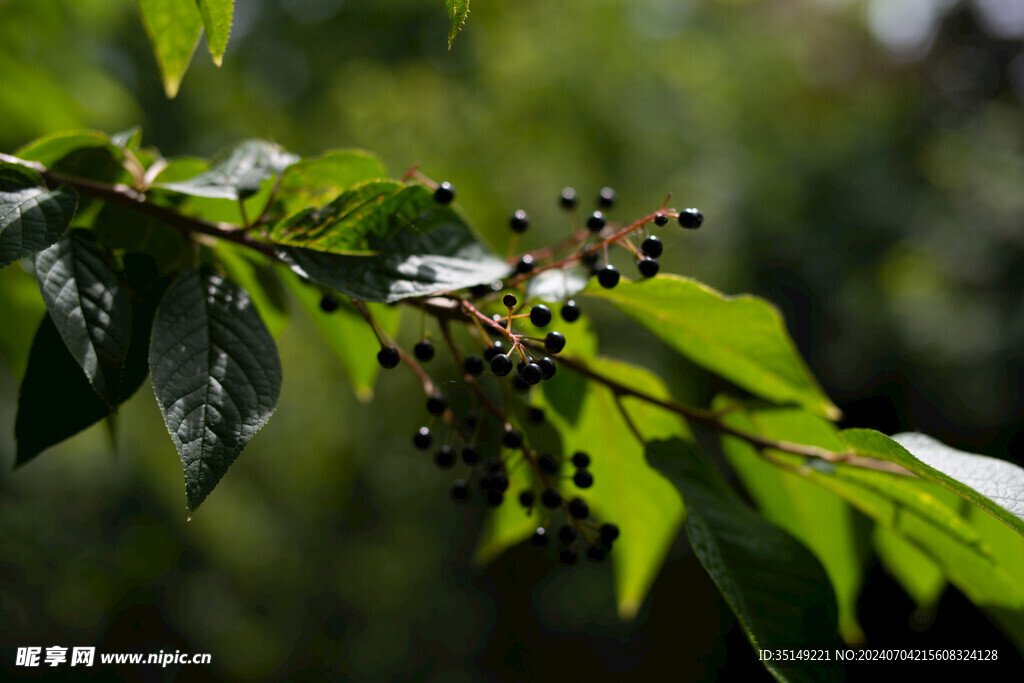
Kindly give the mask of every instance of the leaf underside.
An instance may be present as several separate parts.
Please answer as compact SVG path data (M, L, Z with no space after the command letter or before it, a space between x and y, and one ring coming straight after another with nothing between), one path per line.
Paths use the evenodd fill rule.
M244 199L258 192L262 182L279 174L299 159L276 144L261 140L248 140L237 145L215 160L208 169L191 178L169 183L157 183L155 187L197 197L234 200Z

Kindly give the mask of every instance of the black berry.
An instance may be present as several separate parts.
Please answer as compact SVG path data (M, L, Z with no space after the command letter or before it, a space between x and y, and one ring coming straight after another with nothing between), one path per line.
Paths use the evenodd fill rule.
M463 419L463 423L466 428L470 430L474 430L477 425L479 417L476 413L467 413Z
M521 375L524 369L528 363L524 360L520 360L517 364L516 368L518 373Z
M320 308L325 313L331 313L337 310L340 304L339 299L332 293L328 292L323 295L320 302Z
M663 244L657 236L651 235L644 240L641 245L641 252L645 255L654 258L658 258L663 252Z
M530 313L530 319L533 324L538 327L545 327L552 321L552 314L550 309L545 305L539 304L532 307Z
M610 546L619 536L619 530L617 526L609 523L606 523L601 525L599 533L602 541L605 545Z
M455 198L455 190L452 184L448 181L444 181L436 188L434 195L434 200L441 204L448 204Z
M536 530L531 538L531 544L535 546L544 547L548 546L548 537L545 528L541 527Z
M463 447L462 456L463 462L471 466L475 465L480 462L481 457L481 453L479 449L476 445L470 444Z
M552 359L546 356L539 361L537 363L540 368L543 380L551 379L555 374L557 370L557 367Z
M531 508L534 504L535 500L535 496L532 491L526 490L528 491L522 491L519 495L519 501L522 507L527 508Z
M513 368L513 364L510 358L502 352L493 357L491 364L491 371L497 376L505 376L509 374Z
M514 212L510 220L510 226L513 231L517 233L522 233L527 230L529 223L529 218L527 212L521 209Z
M590 456L586 453L582 451L576 451L572 457L572 462L575 467L580 468L587 468L591 462Z
M586 254L581 257L581 263L592 271L596 270L596 265L598 261L600 256L598 252L594 251Z
M577 562L578 556L576 552L570 548L565 548L560 552L559 561L564 565L569 566L573 565Z
M470 288L469 291L472 296L478 298L487 294L492 291L490 286L485 284L478 284L480 285L475 285Z
M483 359L479 356L475 355L469 355L464 360L464 369L466 373L474 376L478 376L484 372L485 367Z
M544 506L553 509L558 507L561 503L562 498L556 490L552 489L547 489L542 495L541 499Z
M573 476L573 481L576 486L581 489L585 489L590 488L593 484L593 477L587 469L578 469Z
M416 448L423 450L428 449L431 445L433 440L432 435L428 427L424 426L418 429L413 438L413 442Z
M589 559L595 562L601 562L607 557L607 550L604 545L594 544L589 547L587 551L587 555Z
M589 509L586 503L580 498L574 498L569 504L569 513L573 518L582 520L587 518L589 514Z
M443 414L447 407L447 404L444 398L441 394L434 394L429 396L426 403L427 412L433 415L439 415Z
M601 286L607 289L614 288L618 283L620 279L620 275L616 268L609 264L598 270L597 275L598 280Z
M703 214L697 209L691 207L680 212L678 218L678 222L683 228L690 229L696 229L701 227L704 219Z
M560 203L563 208L567 209L571 209L575 207L577 199L577 195L575 189L571 187L564 187L560 196Z
M400 354L398 349L392 346L388 346L383 348L378 352L377 357L378 362L384 369L391 369L397 367L400 361Z
M464 502L468 500L470 495L470 490L465 481L460 479L455 481L450 491L450 494L453 499L457 501Z
M600 211L594 211L588 219L587 224L588 229L592 232L598 232L604 228L606 224L606 220L604 214Z
M648 256L638 262L638 268L642 276L646 278L654 277L659 272L659 264L657 260Z
M549 454L544 454L539 457L537 461L538 467L543 471L550 474L555 474L558 470L558 464L555 458Z
M540 382L543 376L540 366L536 363L531 362L525 365L522 369L520 376L525 383L529 385L535 385Z
M509 294L505 294L502 301L505 306L510 309L514 309L518 302L516 296L510 293Z
M613 188L609 187L605 187L600 190L598 201L599 205L603 208L609 208L613 206L616 200L616 194Z
M532 423L537 424L544 422L545 416L543 409L531 406L527 408L527 420Z
M662 227L668 224L669 219L667 215L659 212L655 215L654 220L655 226Z
M559 535L559 540L562 544L567 545L571 544L577 538L577 532L575 528L569 524L565 524L559 528L558 537Z
M580 316L580 310L577 304L574 300L569 300L561 307L561 316L566 322L571 323L577 321Z
M500 491L493 489L486 491L485 497L487 504L492 507L496 507L502 504L504 500L504 494Z
M448 445L443 445L435 451L434 458L435 464L442 469L450 469L456 464L456 457L453 449Z
M507 448L514 449L520 447L523 441L522 433L513 428L508 428L502 435L502 443Z
M415 357L422 362L427 362L433 359L435 355L435 349L432 343L428 339L423 339L415 344L413 349Z
M517 263L515 269L517 273L524 274L532 271L535 265L535 260L533 256L525 253Z
M556 354L564 349L566 342L565 337L560 333L556 331L552 331L547 334L544 342L545 348L549 353Z
M508 490L510 483L508 477L502 472L498 472L492 475L492 484L491 489L502 493Z
M504 351L504 346L500 340L495 342L483 352L484 361L491 362L494 358L496 356Z

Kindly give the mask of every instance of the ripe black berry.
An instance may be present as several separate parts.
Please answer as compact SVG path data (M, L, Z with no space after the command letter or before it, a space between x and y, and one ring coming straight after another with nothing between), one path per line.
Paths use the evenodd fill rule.
M475 355L469 355L464 360L464 369L466 373L474 376L478 376L484 372L485 367L482 357Z
M589 471L585 469L578 469L573 476L573 481L576 486L581 489L585 489L590 488L593 484L593 477Z
M487 504L492 507L496 507L502 504L504 500L504 494L500 491L493 489L486 491L485 497Z
M450 445L443 445L435 451L434 458L435 464L442 469L451 469L456 464L456 456Z
M555 374L557 370L557 367L554 362L550 357L545 356L539 361L537 363L540 368L543 380L551 379Z
M601 562L607 557L607 550L604 545L594 544L589 547L587 551L587 555L589 559L595 562Z
M518 302L516 296L510 293L509 294L505 294L502 301L505 306L510 309L514 309Z
M547 489L542 495L542 502L544 506L553 509L558 507L561 503L562 498L556 490L552 489Z
M468 465L473 466L480 462L481 457L481 453L478 447L472 443L464 447L462 453L462 460Z
M455 190L452 184L448 181L444 181L436 188L434 195L434 200L441 204L448 204L455 198Z
M606 224L606 220L604 214L600 211L594 211L588 219L587 224L588 229L592 232L598 232L604 228Z
M531 508L535 501L535 494L531 491L527 490L523 491L519 494L519 501L521 506L525 508Z
M569 524L565 524L560 527L558 532L559 540L562 544L567 545L571 544L577 538L577 532L575 528Z
M415 357L422 362L427 362L433 359L435 355L435 349L432 343L428 339L423 339L415 344L414 349L413 347Z
M572 457L572 462L575 467L580 468L584 468L588 467L591 461L589 454L582 451L576 451Z
M564 349L566 342L565 337L560 333L556 331L552 331L547 334L545 338L545 348L549 353L556 354Z
M577 321L580 315L580 310L577 304L574 300L569 300L562 306L561 315L564 320L569 323Z
M514 449L520 447L523 441L522 433L513 428L508 428L502 435L502 443L507 448Z
M610 546L619 536L619 530L617 526L609 523L606 523L601 525L599 533L602 541L606 546Z
M541 527L536 530L531 538L531 544L535 546L544 547L548 546L548 537L545 528Z
M567 209L571 209L575 207L577 199L577 195L575 189L571 187L564 187L560 196L560 203L563 208Z
M413 442L416 448L423 450L428 449L431 445L433 440L432 435L428 427L424 426L418 429L413 438Z
M444 398L441 394L434 394L429 396L426 403L427 412L433 415L439 415L443 414L447 407L447 404Z
M609 187L605 187L600 190L598 201L599 205L603 208L609 208L614 205L616 198L616 194L613 188Z
M518 373L521 375L524 369L528 363L524 360L520 360L517 364L516 368Z
M478 298L487 294L492 291L490 286L485 284L473 285L475 286L470 287L469 292L473 297Z
M522 233L527 230L529 223L529 218L527 212L521 209L514 212L510 220L510 226L513 231L517 233Z
M491 476L492 482L491 489L503 493L508 490L510 483L508 477L502 472L497 472Z
M701 227L704 218L702 213L697 209L691 207L680 212L678 218L678 222L683 228L690 229L696 229Z
M320 308L325 313L331 313L337 310L340 304L339 299L332 293L328 292L323 295L320 302Z
M569 504L569 513L573 518L582 520L587 518L589 514L589 509L586 503L580 498L574 498Z
M532 423L537 424L544 422L545 416L543 409L531 406L527 408L527 420Z
M383 348L378 352L377 357L378 362L384 369L391 369L397 367L400 361L400 354L398 349L392 346L388 346Z
M517 263L515 269L517 273L522 274L530 272L535 267L535 260L533 256L525 253Z
M560 552L559 559L563 565L569 566L573 565L577 562L578 556L576 552L570 548L565 548Z
M484 361L491 362L494 358L494 357L504 351L504 344L499 340L495 342L483 352Z
M620 275L616 268L609 264L598 270L597 275L598 280L601 286L607 289L614 288L618 283L620 279Z
M548 454L544 454L539 457L537 461L538 467L543 471L550 474L555 474L558 470L558 463L552 455Z
M503 353L499 353L492 358L491 365L491 369L494 374L499 377L508 375L511 371L513 367L512 361L508 356Z
M529 385L535 385L540 382L543 376L541 368L537 363L531 362L524 366L521 371L520 376L525 383Z
M653 235L650 235L641 243L641 252L645 255L654 258L658 258L663 252L663 244L659 238Z
M545 305L539 304L532 307L530 313L530 319L533 324L538 327L545 327L552 321L552 314L550 309Z
M464 502L468 500L470 495L470 490L465 481L460 479L454 482L450 491L450 494L453 499L460 502Z
M642 276L646 278L654 277L659 272L659 262L655 259L650 257L646 257L638 262L638 268Z
M581 264L589 269L590 273L595 273L597 269L597 264L600 257L599 252L593 252L585 254L581 258Z
M654 220L655 226L662 227L668 224L669 219L667 215L659 212L655 215Z
M463 423L467 430L474 430L478 422L479 416L475 413L467 413L463 419Z

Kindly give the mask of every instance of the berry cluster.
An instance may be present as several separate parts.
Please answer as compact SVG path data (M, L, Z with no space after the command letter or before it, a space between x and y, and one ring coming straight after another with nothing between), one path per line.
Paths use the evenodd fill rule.
M521 328L543 330L553 324L554 314L546 303L521 301L527 282L540 271L582 265L605 288L614 288L621 278L618 270L608 262L608 248L617 244L634 254L640 274L647 279L657 274L664 245L658 237L648 233L648 222L663 228L673 216L683 228L697 229L704 220L698 209L675 211L664 208L629 225L612 224L605 215L616 203L616 192L606 187L599 192L596 208L582 225L576 212L577 192L567 186L560 195L560 205L569 213L573 228L571 237L559 245L510 259L516 272L504 281L438 296L454 314L436 314L443 339L463 382L437 384L425 369L438 352L426 331L413 347L411 356L400 349L376 325L365 307L354 301L381 343L376 361L387 370L406 362L425 387L428 419L412 436L414 448L432 454L435 465L444 470L466 469L450 488L451 499L465 504L479 497L488 508L502 505L509 494L511 469L525 464L531 483L514 492L526 515L540 510L543 523L532 536L532 545L547 547L551 530L557 535L559 560L567 566L576 563L581 547L592 561L604 560L620 532L614 524L594 522L587 502L579 496L564 497L564 481L571 480L576 490L588 490L594 485L590 455L578 450L569 459L539 451L532 442L530 430L546 421L543 410L531 404L530 395L536 386L557 376L559 356L567 346L567 337L555 329L534 337ZM455 189L449 182L436 183L421 177L434 191L434 200L443 206L455 200ZM520 208L509 219L514 241L530 227L529 214ZM575 299L567 298L560 305L561 320L571 325L582 313ZM450 330L452 319L464 325L473 349L467 353ZM465 389L471 400L469 411L457 417L451 401ZM328 315L341 306L334 294L324 294L320 307ZM502 379L511 375L512 393ZM571 462L572 475L562 474ZM458 387L443 393L437 387Z

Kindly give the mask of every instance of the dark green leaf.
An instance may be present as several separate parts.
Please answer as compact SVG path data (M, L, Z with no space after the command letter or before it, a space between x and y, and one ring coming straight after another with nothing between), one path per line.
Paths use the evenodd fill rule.
M456 36L464 25L469 12L469 0L445 0L449 20L448 45L449 51Z
M75 230L69 235L35 256L34 263L41 293L51 318L72 355L81 366L97 394L108 405L116 405L121 393L120 387L131 335L131 311L128 295L108 264L108 258L97 244L93 235L83 230Z
M623 282L614 289L588 288L586 294L607 300L648 329L681 354L758 396L780 403L796 403L821 416L834 420L840 413L823 393L789 337L779 312L768 302L749 296L727 297L708 287L690 279L672 275L664 275L639 282Z
M232 25L234 0L197 0L206 34L206 41L213 60L216 65L220 67L229 38Z
M650 464L664 473L682 492L687 512L685 527L695 554L716 584L755 648L838 648L836 600L824 569L815 557L796 540L743 504L719 476L705 457L681 440L672 440L648 444L647 457ZM765 666L781 681L830 681L840 679L842 670L822 662L809 666L805 662L766 661Z
M153 48L162 77L165 91L168 98L175 98L182 79L188 67L197 43L202 25L202 19L195 0L138 0L143 24Z
M185 474L187 509L193 512L210 493L245 446L271 416L280 393L281 369L277 349L247 293L220 275L207 268L193 268L181 275L168 290L157 311L150 353L150 365L155 392L162 415L181 458Z
M166 274L180 270L186 266L190 257L189 244L181 231L175 229L156 218L142 214L127 207L105 202L94 219L92 229L103 244L114 250L122 249L128 252L146 254L154 259L161 274Z
M74 216L77 205L77 193L70 187L62 186L54 190L48 190L39 174L25 167L14 164L0 164L0 268L21 258L32 255L54 244L63 234Z
M299 158L273 143L260 140L249 140L241 143L220 157L205 171L193 177L175 182L154 184L154 187L199 197L235 200L253 195L260 190L262 182L280 173Z
M212 249L217 261L230 279L248 293L260 316L272 336L277 338L284 329L287 322L287 305L286 293L277 273L264 256L233 243L220 239Z

